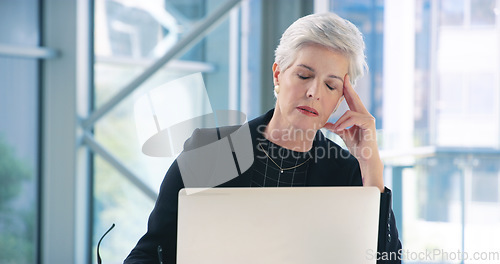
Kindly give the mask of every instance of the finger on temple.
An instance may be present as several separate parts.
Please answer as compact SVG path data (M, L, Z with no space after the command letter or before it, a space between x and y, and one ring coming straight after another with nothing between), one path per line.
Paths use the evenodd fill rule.
M350 82L350 76L346 74L344 81L344 97L345 99L347 104L351 110L358 112L368 112L361 100L359 96L353 88Z

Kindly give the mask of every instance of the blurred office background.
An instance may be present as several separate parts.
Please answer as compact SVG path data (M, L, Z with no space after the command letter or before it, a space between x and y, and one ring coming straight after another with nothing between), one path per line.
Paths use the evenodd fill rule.
M95 251L100 236L115 222L116 227L101 244L101 253L105 263L121 263L146 230L148 218L164 175L174 157L155 158L143 155L134 110L136 100L162 84L193 73L202 72L211 110L230 109L243 111L250 120L273 107L274 102L271 71L274 50L284 29L299 17L316 12L334 11L356 24L364 34L369 71L356 87L370 112L376 117L381 151L386 167L385 182L393 191L393 204L404 249L414 252L440 250L451 252L500 252L500 0L146 0L0 0L0 263L96 263ZM176 111L161 114L176 120L207 106L203 98L182 96L181 92L173 94ZM453 259L409 259L404 263L490 263L497 259L469 260Z

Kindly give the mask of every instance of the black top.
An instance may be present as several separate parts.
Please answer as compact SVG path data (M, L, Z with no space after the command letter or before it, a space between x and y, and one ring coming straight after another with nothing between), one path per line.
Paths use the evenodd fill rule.
M179 190L185 187L180 171L179 166L183 166L182 161L179 157L170 167L161 185L158 198L149 219L147 232L139 241L126 259L124 263L158 263L158 246L162 246L164 263L175 263L176 253L178 196ZM347 151L325 137L322 132L318 131L315 137L311 151L312 159L300 167L306 171L305 186L362 186L361 172L358 161ZM184 145L184 152L199 148L215 141L219 142L225 140L229 142L228 151L232 152L239 176L233 178L216 187L252 187L252 181L259 183L259 174L263 168L257 156L247 169L237 150L239 142L235 139L240 134L245 134L239 132L240 126L213 129L197 129ZM385 187L385 192L381 194L380 208L378 248L378 256L394 256L401 248L395 221L391 206L391 191ZM273 116L274 108L264 115L250 121L241 127L248 126L251 136L254 157L262 153L258 144L262 137L261 133ZM389 262L380 260L376 263L401 263L399 260ZM290 182L279 178L278 182ZM268 170L274 167L267 165ZM289 168L284 165L280 168ZM358 230L350 230L355 233ZM276 178L276 173L272 177Z
M313 159L311 152L298 152L284 148L266 139L259 141L254 163L252 167L254 171L251 182L251 187L289 187L306 186L307 172L310 163Z

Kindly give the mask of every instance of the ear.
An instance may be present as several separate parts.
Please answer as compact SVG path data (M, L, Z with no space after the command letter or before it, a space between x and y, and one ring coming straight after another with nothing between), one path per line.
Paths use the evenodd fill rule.
M278 78L281 72L279 67L277 63L275 62L274 62L272 67L273 73L273 81L274 85L279 85L279 78Z

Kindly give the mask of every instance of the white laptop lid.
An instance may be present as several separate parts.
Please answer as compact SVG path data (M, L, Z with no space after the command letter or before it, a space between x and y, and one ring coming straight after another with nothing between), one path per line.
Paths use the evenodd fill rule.
M285 188L218 188L204 189L184 189L179 192L177 262L181 264L192 263L236 264L247 263L316 263L375 263L374 254L377 248L380 196L379 190L374 187L307 187Z

